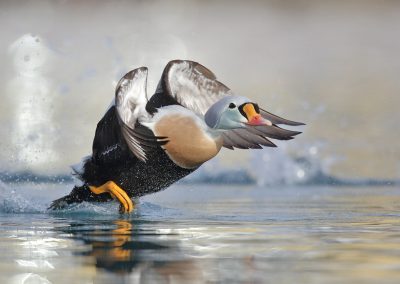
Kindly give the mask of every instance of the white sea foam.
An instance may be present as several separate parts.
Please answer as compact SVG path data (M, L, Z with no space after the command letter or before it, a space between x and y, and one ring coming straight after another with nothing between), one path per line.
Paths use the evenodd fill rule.
M38 213L43 212L43 206L31 200L28 196L24 196L14 188L12 186L4 184L3 182L0 182L0 212L11 213Z

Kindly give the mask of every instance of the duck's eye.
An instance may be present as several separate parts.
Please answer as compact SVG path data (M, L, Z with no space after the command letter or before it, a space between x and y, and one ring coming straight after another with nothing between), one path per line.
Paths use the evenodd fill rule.
M233 103L230 103L229 106L230 109L232 109L236 107L237 106Z

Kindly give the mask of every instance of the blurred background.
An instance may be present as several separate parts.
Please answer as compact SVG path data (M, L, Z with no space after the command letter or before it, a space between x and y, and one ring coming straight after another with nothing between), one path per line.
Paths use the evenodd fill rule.
M214 161L205 166L203 172L217 169L242 169L251 175L262 177L258 182L291 182L319 172L344 179L369 179L396 180L400 178L400 111L400 36L400 1L316 1L310 0L258 1L0 1L0 24L3 28L0 40L0 172L31 172L37 174L69 174L69 165L79 162L82 156L90 154L95 128L114 95L114 87L121 76L131 69L143 66L149 67L148 95L152 95L166 62L173 59L189 59L199 62L212 70L218 78L236 93L252 98L269 111L287 118L307 123L303 134L293 141L278 144L280 148L257 151L226 150Z

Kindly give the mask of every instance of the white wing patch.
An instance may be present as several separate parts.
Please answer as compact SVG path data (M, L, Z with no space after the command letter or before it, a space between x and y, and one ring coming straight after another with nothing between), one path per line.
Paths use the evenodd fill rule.
M128 72L124 77L123 76L117 85L116 90L115 104L121 124L121 130L131 152L138 158L143 161L146 161L146 153L140 142L135 135L134 129L137 121L140 116L145 116L146 114L145 107L147 102L146 93L148 71L146 67L142 67Z
M128 73L121 79L117 85L116 92L116 106L120 119L127 125L133 128L140 114L144 114L144 110L147 102L146 94L147 80L147 76L148 72L146 67L142 67L132 71Z
M169 87L171 95L176 99L178 103L200 115L204 115L211 105L212 105L223 97L234 94L227 87L218 81L213 73L200 64L195 65L195 63L190 61L178 61L173 63L169 69L167 83Z

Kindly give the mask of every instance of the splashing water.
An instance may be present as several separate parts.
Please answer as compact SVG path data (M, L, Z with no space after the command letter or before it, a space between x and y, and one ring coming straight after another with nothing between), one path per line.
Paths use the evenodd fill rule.
M118 213L118 206L116 202L102 203L89 203L85 202L72 205L63 210L55 212L49 211L47 209L52 201L68 193L72 187L71 183L61 184L42 183L44 184L30 182L18 184L19 183L14 183L6 184L0 181L0 213L31 213L35 214L38 213L71 214L77 214L88 215L95 214L106 215Z
M257 184L260 186L269 185L293 185L298 184L313 183L319 175L327 175L328 170L334 159L328 158L324 160L320 156L319 154L323 145L322 143L314 143L304 148L300 155L293 154L295 151L283 143L279 147L279 151L264 150L260 153L252 153L252 163L254 166L254 173L256 177Z
M37 204L29 200L14 189L11 186L7 185L0 181L0 212L7 213L38 213L43 212L43 208Z
M73 183L42 183L44 184L30 182L18 184L19 183L11 183L7 184L0 181L0 213L17 214L37 214L48 213L55 216L78 216L82 217L101 216L119 216L119 205L116 201L101 203L92 202L94 203L85 202L68 205L65 209L54 211L47 210L52 201L68 193L73 186ZM148 202L145 197L143 201L135 200L137 210L130 216L134 217L138 214L145 217L154 218L161 218L166 215L170 216L173 215L177 217L182 215L181 211L158 205L153 202Z
M305 146L296 144L294 147L279 141L274 141L279 145L279 149L274 149L266 148L262 150L255 150L251 152L250 161L247 167L235 164L235 167L227 167L222 165L218 158L212 160L208 162L195 172L183 180L183 183L205 183L228 184L257 184L258 186L273 185L283 185L326 184L333 180L337 183L346 182L333 177L329 174L331 165L340 159L339 157L322 157L321 153L325 145L321 142L310 143Z

